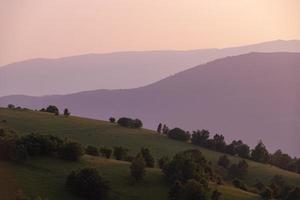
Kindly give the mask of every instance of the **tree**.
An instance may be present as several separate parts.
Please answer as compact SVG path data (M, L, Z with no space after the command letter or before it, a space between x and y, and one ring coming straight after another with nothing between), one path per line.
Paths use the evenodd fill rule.
M159 168L162 169L167 165L170 161L169 157L165 156L164 156L162 157L158 160L158 162Z
M58 115L59 114L59 110L56 106L52 105L50 105L46 108L46 112L55 113L53 114Z
M264 191L266 187L262 182L259 181L253 186L260 192Z
M189 180L188 180L185 186L184 195L185 199L188 200L208 200L208 187L193 179Z
M208 147L215 150L220 152L224 152L225 150L226 144L224 138L224 136L220 134L219 136L219 134L215 134Z
M8 107L10 109L14 109L15 107L16 106L12 104L8 104L7 108Z
M99 156L99 149L97 147L90 145L88 145L85 151L86 154L94 156Z
M69 114L71 114L67 108L65 108L64 111L64 116L67 117L71 115Z
M125 160L127 156L128 152L128 149L124 148L119 146L120 147L114 147L114 149L113 153L114 157L118 160Z
M175 181L175 183L170 187L169 194L169 199L172 200L183 200L184 196L183 197L184 193L184 185L179 181Z
M157 128L157 132L160 134L162 130L162 124L160 122Z
M110 117L109 120L111 123L115 123L116 119L114 117Z
M224 156L220 156L218 161L218 165L224 167L222 168L228 169L230 162L230 161L226 155L222 155Z
M285 181L282 176L278 175L276 175L271 179L270 188L272 189L274 198L279 198L285 196L284 193L286 189L287 186Z
M264 189L264 190L261 194L262 198L265 200L269 200L273 198L273 194L272 190L268 187Z
M266 148L264 144L263 145L262 141L259 141L259 142L256 146L252 151L251 154L251 158L254 160L258 162L267 163L269 160L269 153Z
M147 167L153 168L155 164L155 161L152 155L151 154L149 149L147 148L142 148L141 151L141 153L144 159L145 163Z
M109 182L105 180L101 177L96 169L92 168L85 168L78 171L72 171L68 177L67 176L66 184L66 188L72 193L80 197L89 199L94 200L99 200L106 199L110 190Z
M190 138L190 134L179 128L175 128L173 129L168 132L168 136L173 139L184 141L188 141Z
M299 200L300 198L300 188L298 187L296 187L290 191L287 196L286 200L294 200L298 199Z
M142 121L138 119L134 119L124 117L120 118L117 122L120 126L122 126L130 128L141 128L143 125Z
M207 141L209 138L209 134L210 134L208 130L202 129L204 130L199 131L201 130L193 131L193 132L191 140L192 143L200 146L206 147L207 145Z
M84 150L81 144L80 143L69 141L71 142L65 142L65 143L60 149L58 153L61 158L66 160L75 161L79 160L79 158L83 155L84 151Z
M214 190L211 197L211 200L220 200L220 198L222 195L222 193L217 190Z
M231 176L233 178L238 178L242 179L247 174L248 170L248 165L246 161L244 160L240 161L239 160L238 164L232 164L228 171L229 176Z
M105 147L101 147L100 150L100 152L102 156L107 158L108 159L111 157L112 153L112 149Z
M235 187L243 190L248 191L247 186L244 182L239 179L235 178L232 182Z
M283 169L288 169L290 165L293 161L291 157L287 154L282 153L282 151L281 150L277 150L272 156L271 154L271 163L274 165Z
M189 179L194 179L199 180L199 178L204 177L208 177L209 173L206 169L208 168L207 162L205 158L199 150L188 150L186 151L177 153L173 158L163 169L163 171L166 176L167 180L171 183L173 183L178 180L179 181L183 183L184 183Z
M167 127L165 123L163 126L162 133L166 135L168 134L169 130L168 125Z
M143 156L140 154L138 154L133 160L131 163L130 169L131 171L131 175L135 180L136 181L142 180L146 173L145 168L145 164Z

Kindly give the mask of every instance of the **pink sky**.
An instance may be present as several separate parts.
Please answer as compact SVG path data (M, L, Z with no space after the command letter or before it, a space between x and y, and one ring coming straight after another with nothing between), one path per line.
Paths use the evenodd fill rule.
M9 63L37 57L59 57L80 54L135 50L184 49L192 49L236 46L278 39L300 39L300 0L154 0L41 0L0 0L0 66Z

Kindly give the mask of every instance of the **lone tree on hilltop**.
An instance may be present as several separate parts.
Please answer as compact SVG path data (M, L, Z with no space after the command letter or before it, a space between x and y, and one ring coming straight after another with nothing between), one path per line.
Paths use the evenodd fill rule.
M69 115L70 117L70 113L71 114L67 108L65 108L64 111L64 116L68 117Z

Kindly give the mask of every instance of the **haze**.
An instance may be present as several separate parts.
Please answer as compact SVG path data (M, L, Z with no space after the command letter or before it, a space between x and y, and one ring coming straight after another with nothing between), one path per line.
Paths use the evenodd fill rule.
M37 57L59 57L79 54L137 50L184 49L192 49L236 46L278 39L300 39L300 27L299 23L300 15L300 1L296 0L228 0L224 1L216 0L191 0L187 1L179 0L158 0L154 1L144 0L88 0L50 0L0 0L0 66L10 63Z

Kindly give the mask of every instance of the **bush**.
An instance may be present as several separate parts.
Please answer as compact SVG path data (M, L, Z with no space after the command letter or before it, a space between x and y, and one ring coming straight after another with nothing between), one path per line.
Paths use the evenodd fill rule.
M221 194L218 190L214 190L211 197L211 200L220 200L221 195L222 197L222 192Z
M16 106L12 104L8 104L7 108L12 109L16 108L14 107Z
M232 178L237 178L242 179L247 174L248 170L248 165L246 161L244 160L241 161L240 160L238 164L232 164L228 171L229 176Z
M99 156L99 151L97 147L90 145L89 144L85 150L85 153L89 155L95 156Z
M273 192L271 188L268 187L267 186L261 194L261 197L265 200L271 200L273 197Z
M121 118L116 122L121 126L122 126L130 128L141 128L143 126L142 121L138 119L134 119L122 117L123 118Z
M111 123L115 123L116 119L114 117L110 117L109 120Z
M64 110L64 116L66 117L70 116L71 113L70 112L66 107Z
M118 160L125 160L127 156L128 152L128 149L121 147L114 147L114 149L113 153L114 157Z
M148 148L142 148L141 151L141 153L144 159L145 163L147 167L153 168L155 164L155 161Z
M52 105L50 105L46 108L46 112L53 113L56 115L60 114L59 113L59 110L56 106Z
M67 142L60 148L59 152L59 156L63 159L73 161L77 161L83 155L84 151L84 150L81 144L76 142Z
M59 138L51 135L47 135L33 134L34 133L21 137L19 143L25 146L28 152L29 156L41 156L50 155L57 152L62 146L63 145L63 141Z
M218 161L218 165L221 166L226 169L229 167L230 162L227 156L225 155L221 156L220 156Z
M143 156L140 154L139 153L136 157L136 158L133 159L131 163L130 170L131 172L131 176L137 181L142 180L145 175L146 171L145 170L145 164Z
M207 141L209 138L209 134L210 134L208 130L206 130L202 129L204 130L199 131L201 130L193 131L193 132L192 136L191 141L193 144L205 147L207 146Z
M77 196L93 200L99 200L106 199L108 195L108 193L110 189L109 183L102 178L99 174L97 170L93 168L85 168L79 171L72 171L68 177L67 178L66 183L66 187L69 191Z
M190 138L190 134L179 128L175 128L173 129L168 132L168 136L173 139L184 141L188 141Z
M101 155L106 158L109 159L111 157L112 153L112 149L105 147L101 147L100 150Z
M235 187L243 190L248 191L247 186L245 183L238 179L234 179L232 182L232 183Z
M170 161L169 157L165 156L164 156L162 157L158 160L158 162L159 168L162 169L167 165Z
M191 200L208 200L208 188L206 184L202 184L201 182L191 179L193 180L188 180L185 186L184 191L184 199Z

